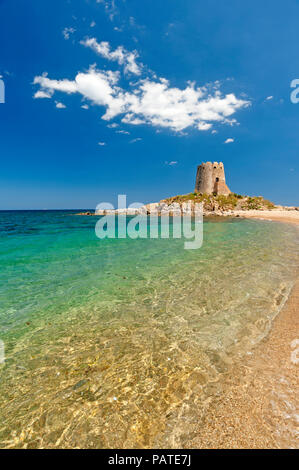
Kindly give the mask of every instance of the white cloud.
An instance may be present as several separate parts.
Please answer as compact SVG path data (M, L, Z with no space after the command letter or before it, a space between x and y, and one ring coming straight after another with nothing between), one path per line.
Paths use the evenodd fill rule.
M204 131L209 130L212 126L212 124L211 123L203 122L199 122L197 126L198 130Z
M106 111L102 119L109 120L123 113L122 121L133 125L148 124L158 127L168 128L177 131L181 131L189 127L194 126L201 130L209 130L214 122L231 123L236 121L230 118L236 111L249 105L248 101L237 99L234 94L221 95L218 89L214 90L214 94L208 94L206 88L196 88L190 82L185 89L171 87L168 81L164 79L157 81L147 79L137 83L132 92L125 91L117 85L120 77L119 72L96 70L93 66L88 71L78 73L73 81L67 79L59 80L50 80L46 74L34 78L34 84L39 84L42 92L51 93L58 91L70 94L78 93L94 104L105 107Z
M47 98L48 99L52 98L53 92L54 94L53 90L44 91L42 90L38 90L34 95L34 99L43 99Z
M131 143L135 143L142 140L142 138L136 138L134 139L133 139L129 142Z
M226 139L227 140L223 143L227 144L235 142L234 141L234 139L233 138L230 138Z
M55 91L59 91L69 93L73 93L77 92L77 88L75 83L74 81L66 80L52 80L47 77L48 73L44 73L42 76L38 76L34 78L33 84L39 84L44 92L52 93Z
M194 85L189 83L186 89L172 88L167 80L153 81L146 78L139 86L133 94L125 96L127 102L126 113L123 119L123 122L137 125L147 123L156 126L170 128L176 131L181 131L191 126L195 126L200 130L207 130L211 128L213 121L220 122L230 122L229 118L237 110L249 104L246 100L239 100L232 94L222 96L218 90L214 91L214 95L208 95L205 89L195 88Z
M90 24L91 29L92 28L96 26L96 22L94 21L93 20Z
M179 162L177 161L169 161L171 162L165 161L165 164L169 166L173 166L177 164Z
M81 107L83 109L87 109L85 110L89 109L89 106L87 104L83 104Z
M272 96L269 96L265 99L267 100L271 100L275 97Z
M138 118L134 117L134 114L132 113L127 113L125 117L122 120L122 122L127 124L138 125L145 124L146 122L145 120Z
M131 134L130 133L130 132L123 130L117 130L116 133L127 135Z
M123 123L131 125L149 125L182 133L186 129L192 127L200 131L206 131L217 132L212 128L214 123L238 124L233 116L237 111L251 105L245 98L238 98L232 93L223 95L220 90L220 83L216 82L207 86L197 87L195 83L187 82L185 88L172 87L168 80L152 75L144 79L129 83L126 90L119 85L121 75L120 71L113 71L97 70L94 64L86 71L77 73L73 80L66 78L58 80L49 78L47 73L34 78L34 85L39 85L40 89L35 93L34 98L51 98L55 91L70 94L80 94L85 104L81 106L85 109L91 104L103 107L105 111L102 116L103 120L110 121L118 115ZM130 53L121 46L112 51L108 42L99 43L93 38L81 41L86 46L96 50L99 54L124 66L127 72L129 67L132 72L138 73L142 70L135 62L137 52ZM108 126L112 128L118 127L118 123L112 123ZM226 143L233 142L229 138ZM142 68L143 73L146 68Z
M105 41L98 43L95 38L87 38L84 40L80 41L80 44L90 48L103 57L108 60L118 62L119 65L123 65L125 73L130 73L138 75L142 74L141 73L141 65L139 66L136 62L138 55L137 51L129 52L122 46L118 46L114 51L111 48L109 43Z
M106 143L104 142L98 142L98 145L101 146L106 146Z
M119 124L115 123L111 123L110 125L109 123L107 127L111 128L115 128L119 127Z
M63 35L65 40L68 40L69 39L71 34L72 34L76 31L75 28L70 27L66 27L62 32Z
M63 103L55 101L57 102L55 102L56 104L56 108L61 109L65 109L66 107Z

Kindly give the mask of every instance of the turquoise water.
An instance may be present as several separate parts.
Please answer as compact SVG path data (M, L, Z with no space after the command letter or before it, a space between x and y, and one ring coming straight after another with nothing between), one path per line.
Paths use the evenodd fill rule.
M97 239L94 229L97 218L76 216L74 211L0 212L0 337L5 347L5 364L0 367L0 447L181 447L192 437L198 417L205 413L213 397L221 392L221 377L265 335L293 285L298 265L298 231L295 226L265 221L233 219L204 221L204 244L200 250L184 250L181 239Z

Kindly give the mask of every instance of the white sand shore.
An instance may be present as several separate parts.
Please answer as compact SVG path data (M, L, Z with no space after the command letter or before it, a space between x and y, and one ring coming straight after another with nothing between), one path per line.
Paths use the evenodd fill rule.
M278 221L282 222L289 223L299 224L299 211L295 210L278 210L275 209L271 210L249 210L233 211L233 215L248 218L254 218L267 220Z

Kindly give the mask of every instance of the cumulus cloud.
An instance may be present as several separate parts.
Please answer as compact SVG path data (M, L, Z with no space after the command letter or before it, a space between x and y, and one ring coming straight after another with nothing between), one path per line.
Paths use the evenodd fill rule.
M131 143L135 143L142 140L142 138L136 138L134 139L133 139L129 142Z
M176 131L181 131L191 126L195 126L201 131L210 129L213 122L230 122L230 116L234 114L237 110L249 104L244 100L239 100L232 94L223 96L217 89L212 96L203 88L195 88L193 84L189 84L185 89L171 87L169 82L164 79L157 81L146 79L140 84L138 89L130 97L126 96L128 104L126 114L122 121L135 125L147 123L156 126L170 128Z
M209 130L212 126L212 124L211 123L203 122L199 122L197 126L198 130L205 131L205 130Z
M119 78L119 73L110 71L96 71L92 66L87 73L78 73L73 81L67 79L59 80L52 80L47 77L47 73L41 76L35 77L34 84L39 84L44 92L48 90L64 92L68 94L80 93L85 98L97 105L107 107L106 112L102 118L108 120L114 117L122 112L125 103L124 96L116 85Z
M101 146L106 146L106 143L104 142L98 142L98 145Z
M42 90L38 90L34 95L34 99L48 99L52 98L53 92L54 94L53 90L44 91Z
M168 162L170 161L165 161L165 164L169 166L173 166L177 164L179 162L177 161L172 161Z
M111 50L110 44L105 41L99 42L94 38L87 38L79 42L83 45L92 49L98 54L108 60L118 62L119 65L123 65L125 73L131 73L137 75L141 75L141 66L136 63L138 55L137 51L129 52L122 46L117 47L115 50Z
M66 107L63 103L59 102L55 102L56 106L56 108L61 109L65 109Z
M65 104L64 104L59 101L55 101L56 108L60 109L64 109L66 108Z
M211 128L213 123L234 123L231 117L236 111L249 105L248 101L238 98L233 94L222 95L217 88L211 93L205 88L195 88L194 84L190 83L183 89L171 87L169 82L164 79L157 80L145 79L133 85L133 91L124 91L118 84L120 77L119 72L97 70L93 65L87 72L81 72L77 74L74 80L65 79L59 80L48 78L47 74L35 77L34 84L41 86L40 92L51 94L55 91L71 94L78 93L93 104L105 107L106 111L101 118L108 121L119 115L123 115L122 122L133 125L148 124L158 127L168 128L178 132L192 126L201 131L205 131Z
M238 98L232 93L222 94L220 90L220 83L216 82L208 86L198 87L195 83L187 82L186 87L180 88L171 86L169 81L152 74L145 78L129 82L126 88L120 87L121 71L99 70L94 64L86 71L77 73L74 79L65 78L61 79L50 79L47 73L35 77L33 84L40 86L33 98L51 98L55 92L81 95L84 103L82 106L85 110L90 104L105 108L101 119L109 121L118 116L122 123L135 126L142 125L151 125L159 129L164 128L181 133L186 129L192 127L202 132L210 131L216 132L213 128L214 124L225 123L233 125L237 122L233 115L239 110L251 105L244 97ZM136 63L137 51L129 52L121 46L113 50L107 42L99 42L94 38L88 38L81 42L85 47L89 47L108 60L116 62L124 67L124 72L130 72L136 75L146 71L144 67ZM110 123L109 128L118 127L118 123ZM227 139L226 144L234 140Z
M226 139L227 140L223 143L227 144L235 142L234 141L234 139L233 138L230 138Z
M77 90L76 85L74 81L66 80L52 80L47 77L48 73L44 73L42 76L38 76L34 78L33 84L39 84L44 92L48 93L52 93L55 91L59 91L69 93L75 93Z
M265 99L267 100L268 100L268 101L273 99L275 97L271 96L269 96Z

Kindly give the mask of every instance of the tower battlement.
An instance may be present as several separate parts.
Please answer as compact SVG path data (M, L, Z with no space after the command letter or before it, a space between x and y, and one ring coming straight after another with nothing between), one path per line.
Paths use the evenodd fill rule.
M231 192L226 184L224 166L222 162L206 162L198 166L197 171L196 179L195 192L210 194L214 193L218 195L229 195Z

